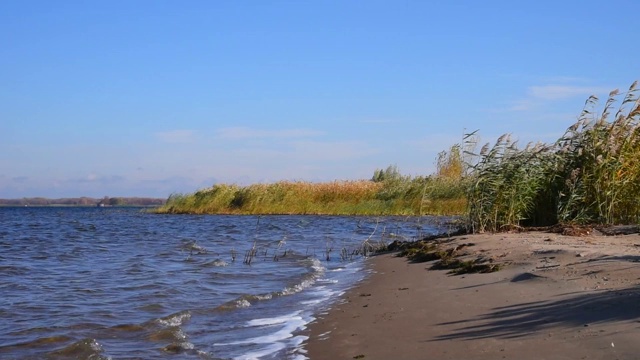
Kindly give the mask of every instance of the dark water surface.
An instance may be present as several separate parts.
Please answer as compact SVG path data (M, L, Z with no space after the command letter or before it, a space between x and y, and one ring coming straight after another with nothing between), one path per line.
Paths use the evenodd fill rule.
M300 333L318 312L324 311L342 292L364 277L362 256L354 255L366 241L375 244L400 238L411 239L440 231L433 218L301 216L231 216L157 215L130 208L0 208L0 359L304 359L303 337ZM257 251L250 264L244 264L246 254L253 246Z

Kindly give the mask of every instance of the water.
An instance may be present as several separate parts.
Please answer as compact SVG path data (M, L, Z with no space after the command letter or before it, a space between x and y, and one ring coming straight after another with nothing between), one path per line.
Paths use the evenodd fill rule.
M440 231L433 219L389 217L382 218L315 216L229 216L157 215L130 208L0 208L0 359L305 359L303 330L318 312L325 311L343 292L365 276L363 257L355 254L367 239L370 243L389 242L395 239L410 239ZM253 246L257 250L249 265L246 255Z

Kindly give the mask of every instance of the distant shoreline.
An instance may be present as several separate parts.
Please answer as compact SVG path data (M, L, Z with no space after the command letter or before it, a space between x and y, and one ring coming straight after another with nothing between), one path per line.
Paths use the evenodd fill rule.
M64 208L72 208L76 207L81 208L87 208L100 207L95 205L85 205L63 204L59 204L37 205L14 205L0 204L0 208L21 208L25 207L38 208L45 208L49 207L51 208L55 207ZM102 207L109 208L133 208L137 207L150 208L161 206L162 205L148 205L130 204L125 205L107 205Z
M52 206L63 207L70 206L93 207L99 206L103 207L110 206L108 207L135 206L154 207L163 205L167 200L163 198L137 197L110 197L106 196L102 198L83 197L67 198L50 198L38 197L11 199L0 199L0 207L41 207Z

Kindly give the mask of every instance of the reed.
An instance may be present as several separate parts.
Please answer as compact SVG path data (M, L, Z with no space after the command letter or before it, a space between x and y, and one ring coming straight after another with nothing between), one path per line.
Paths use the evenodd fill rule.
M611 92L601 111L596 111L598 100L596 96L589 97L577 122L569 127L561 138L551 144L530 144L521 150L509 135L503 135L492 145L484 145L478 153L475 132L465 136L465 154L469 172L467 194L468 205L467 212L470 230L475 232L498 231L526 225L549 225L557 223L600 224L640 223L640 109L637 82L634 82L626 93L621 93L617 90ZM622 98L617 109L613 106Z
M203 189L191 194L172 194L163 207L153 210L158 213L225 214L320 214L343 215L447 215L460 214L465 210L464 188L451 179L436 176L424 177L396 176L381 180L337 181L323 183L295 182L284 181L268 184L255 184L243 187L235 185L219 184L207 189Z

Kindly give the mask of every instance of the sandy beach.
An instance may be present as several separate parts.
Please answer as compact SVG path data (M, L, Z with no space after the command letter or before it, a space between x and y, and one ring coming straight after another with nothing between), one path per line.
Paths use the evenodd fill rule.
M524 232L457 236L446 245L474 244L465 248L464 258L484 257L502 265L500 272L453 275L446 270L429 270L433 262L413 263L392 253L377 256L369 260L371 275L357 287L345 294L341 301L311 324L307 332L309 339L305 346L311 360L335 359L640 359L640 235L604 236L596 232L579 236L569 236L544 232Z

